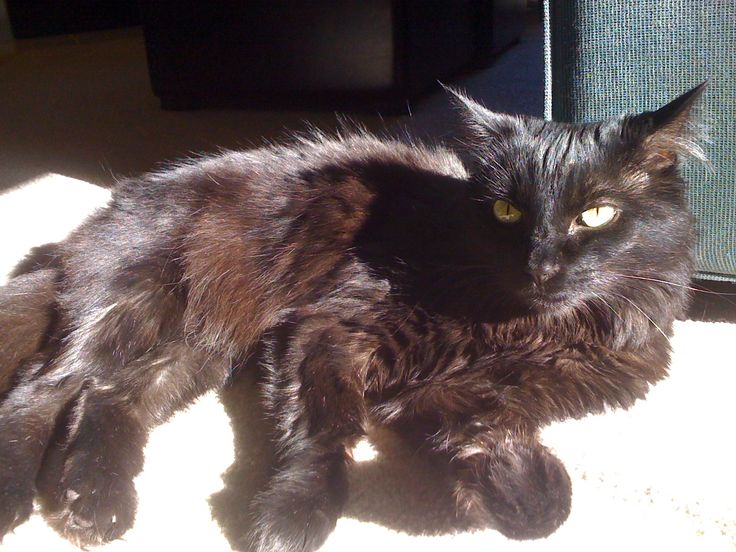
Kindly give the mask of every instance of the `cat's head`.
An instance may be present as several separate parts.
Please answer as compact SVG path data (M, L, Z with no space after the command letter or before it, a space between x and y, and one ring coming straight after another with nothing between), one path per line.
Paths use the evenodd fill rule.
M686 188L678 169L683 156L703 157L694 137L691 116L692 107L705 88L702 84L656 111L624 116L592 124L569 124L548 122L534 118L493 113L463 95L455 94L466 118L466 144L474 159L473 187L480 214L500 248L497 253L520 298L535 310L549 312L579 306L596 299L609 303L640 301L644 291L667 288L680 298L692 271L693 221L687 206Z

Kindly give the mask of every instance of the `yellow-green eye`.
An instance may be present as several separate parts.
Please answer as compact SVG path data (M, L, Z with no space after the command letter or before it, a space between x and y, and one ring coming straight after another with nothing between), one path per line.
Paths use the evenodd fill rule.
M493 213L497 220L506 224L510 224L518 222L521 218L522 212L510 203L504 200L496 200L493 206Z
M599 228L611 222L615 218L617 211L614 207L606 205L597 206L587 210L580 214L578 218L578 224L592 228Z

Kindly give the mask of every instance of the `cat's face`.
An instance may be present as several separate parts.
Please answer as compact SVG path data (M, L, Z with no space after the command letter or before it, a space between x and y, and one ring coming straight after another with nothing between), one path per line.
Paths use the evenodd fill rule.
M586 125L570 125L491 113L466 98L461 98L471 118L473 152L477 160L474 184L481 216L500 245L498 256L519 299L537 311L551 311L578 306L593 299L607 301L630 300L646 283L661 280L684 286L690 276L694 225L686 204L685 188L678 171L678 157L695 147L688 140L688 113L701 89L697 89L655 112Z

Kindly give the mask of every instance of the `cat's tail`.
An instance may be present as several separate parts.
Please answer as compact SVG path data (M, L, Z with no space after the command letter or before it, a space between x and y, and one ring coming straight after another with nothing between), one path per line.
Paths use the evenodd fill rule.
M11 278L5 286L0 287L0 397L6 393L20 376L19 369L23 362L40 351L46 344L57 315L56 302L60 264L57 244L48 244L32 250L15 268L11 274Z

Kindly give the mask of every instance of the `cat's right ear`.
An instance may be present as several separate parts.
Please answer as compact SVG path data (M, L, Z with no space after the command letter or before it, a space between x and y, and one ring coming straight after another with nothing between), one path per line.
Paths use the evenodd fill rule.
M492 111L470 98L460 90L442 84L442 86L449 95L453 105L460 114L463 122L462 130L463 138L473 146L490 145L495 142L507 140L518 131L520 121L518 117Z
M697 105L707 86L707 80L656 110L643 113L629 118L628 122L645 155L644 163L654 169L666 168L675 165L681 157L690 157L708 163L701 145L703 141L703 128L695 114Z

